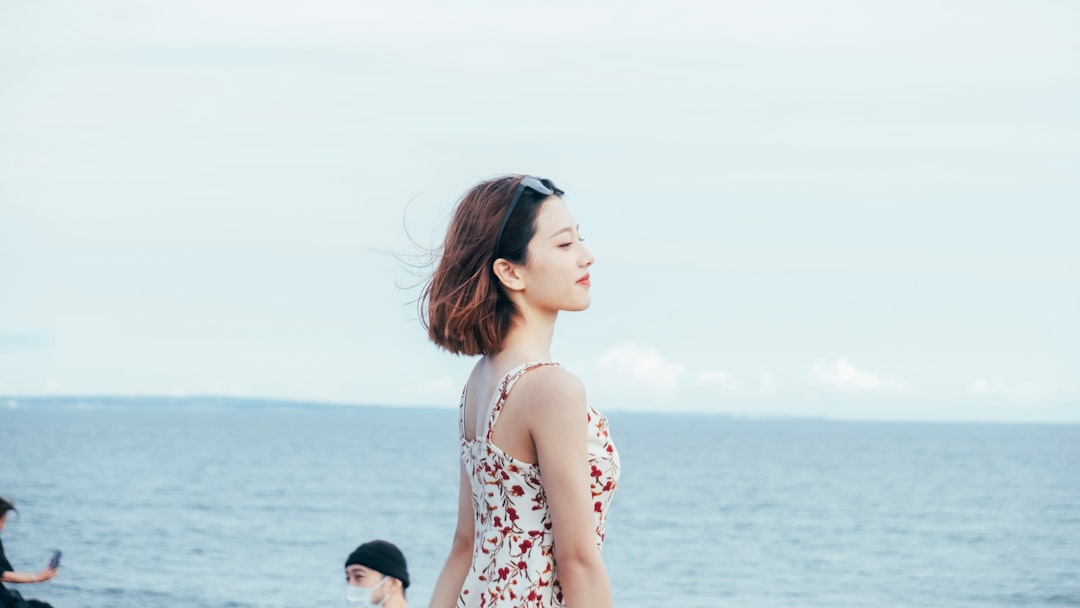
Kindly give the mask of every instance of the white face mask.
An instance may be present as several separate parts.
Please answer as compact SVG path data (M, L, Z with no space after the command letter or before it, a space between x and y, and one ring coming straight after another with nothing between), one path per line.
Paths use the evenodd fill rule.
M348 585L346 591L346 604L347 608L368 608L373 605L382 606L389 598L389 594L384 595L383 599L376 605L373 601L373 591L385 583L388 577L384 576L375 586L368 588Z

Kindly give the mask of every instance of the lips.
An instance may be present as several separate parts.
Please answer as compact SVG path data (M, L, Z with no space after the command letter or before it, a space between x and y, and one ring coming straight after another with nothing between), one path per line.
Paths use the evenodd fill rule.
M586 275L577 281L576 283L580 285L583 285L587 287L591 285L590 276L591 275L587 274Z

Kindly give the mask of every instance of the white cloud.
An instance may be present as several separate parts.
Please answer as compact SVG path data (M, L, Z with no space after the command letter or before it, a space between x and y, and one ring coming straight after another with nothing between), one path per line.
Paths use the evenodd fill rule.
M1010 384L998 379L990 380L979 378L968 384L967 394L972 397L985 398L997 398L1021 404L1031 404L1042 401L1055 395L1057 391L1056 387L1038 385L1031 383Z
M601 371L614 376L617 381L624 384L635 384L656 392L665 392L677 389L685 370L684 365L667 360L653 350L631 343L627 343L612 348L602 355L599 361L599 367Z
M1000 380L991 382L980 378L972 382L969 386L967 391L969 395L978 396L987 395L993 392L1000 392L1005 389Z
M830 363L820 359L808 370L807 377L814 383L835 390L843 392L871 392L875 391L896 392L902 392L906 390L905 385L896 379L879 374L858 369L844 358L840 357Z
M722 392L737 392L741 390L741 382L726 371L720 370L702 370L697 377L697 385L713 387Z

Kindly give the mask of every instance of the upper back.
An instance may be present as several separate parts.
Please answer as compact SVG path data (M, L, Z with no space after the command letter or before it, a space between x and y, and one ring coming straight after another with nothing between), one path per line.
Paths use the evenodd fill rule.
M531 361L519 362L505 369L484 358L475 367L464 390L461 412L461 434L464 441L489 440L508 455L527 463L536 463L536 453L530 434L531 419L542 405L552 399L552 392L557 393L561 386L578 383L577 378L553 361Z

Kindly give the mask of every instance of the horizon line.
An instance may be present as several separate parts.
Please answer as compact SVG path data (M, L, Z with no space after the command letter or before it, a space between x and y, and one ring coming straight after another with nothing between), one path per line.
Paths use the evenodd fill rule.
M249 402L298 408L344 409L349 408L453 411L458 406L408 403L386 404L358 402L342 402L271 397L206 394L173 395L157 394L31 394L17 395L0 395L0 411L20 409L19 401L38 402L67 402L76 407L83 406L110 405L106 403L85 403L85 401L118 401L131 402L141 400L162 402L211 401L213 405L226 405L230 402ZM782 421L923 424L991 424L1056 425L1080 425L1080 419L1043 419L1029 420L1009 418L985 419L959 418L901 418L893 417L865 418L808 414L803 415L777 412L744 412L653 408L649 409L606 407L604 412L637 415L704 416L744 421Z

